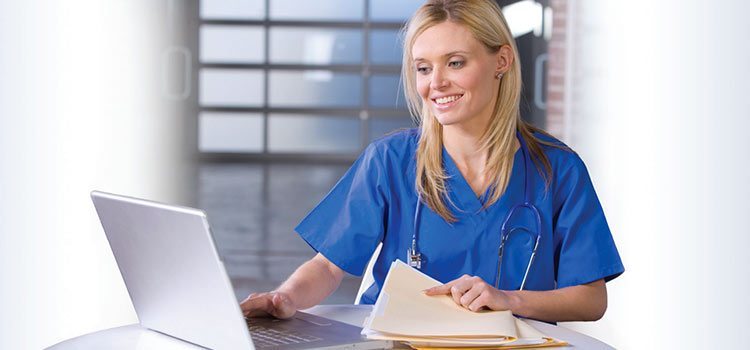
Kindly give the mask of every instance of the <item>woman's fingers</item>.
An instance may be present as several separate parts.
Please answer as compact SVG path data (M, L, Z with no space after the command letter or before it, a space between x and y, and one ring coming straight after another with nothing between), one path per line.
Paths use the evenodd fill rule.
M469 288L470 290L470 286L467 287L464 283L458 283L453 285L450 289L451 296L455 303L459 305L461 305L461 301L460 300L464 294Z
M492 305L494 288L478 277L465 275L446 284L424 290L425 294L429 296L449 294L455 303L472 311L479 311L484 308L488 308L493 309Z
M483 288L479 285L473 285L470 289L465 292L460 298L458 304L464 307L468 308L473 311L477 311L468 307L482 294Z
M292 317L296 313L296 309L290 299L286 294L280 293L273 293L271 301L273 306L272 315L275 317L283 319Z
M453 286L449 283L450 284L445 284L427 289L423 292L429 296L440 295L449 294L450 292L450 288Z
M253 293L247 298L241 302L240 306L243 313L246 317L254 317L267 315L271 314L271 310L273 307L270 297L271 297L269 293Z
M442 295L449 294L455 302L460 305L460 299L464 292L471 288L471 284L469 281L470 276L465 275L459 278L442 285L430 288L424 291L427 296Z
M286 294L277 292L272 292L268 293L253 293L240 304L243 314L247 317L273 316L279 318L288 318L292 316L296 313L296 309L290 298Z
M493 309L490 305L491 294L489 291L485 291L476 296L470 303L467 307L470 310L476 312L481 310L484 308Z
M464 276L439 286L436 286L425 290L424 293L429 296L438 295L448 294L452 294L452 288L457 284L467 277L465 274Z

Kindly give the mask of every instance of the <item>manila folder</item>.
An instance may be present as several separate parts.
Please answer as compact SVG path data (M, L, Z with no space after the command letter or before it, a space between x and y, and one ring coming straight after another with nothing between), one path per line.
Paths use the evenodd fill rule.
M512 341L518 338L515 318L510 311L489 311L473 312L457 305L449 295L430 296L424 295L423 290L443 284L438 281L407 265L399 260L395 260L392 264L372 313L365 322L364 333L378 332L393 335L419 338L426 337L478 339L484 338L498 340Z

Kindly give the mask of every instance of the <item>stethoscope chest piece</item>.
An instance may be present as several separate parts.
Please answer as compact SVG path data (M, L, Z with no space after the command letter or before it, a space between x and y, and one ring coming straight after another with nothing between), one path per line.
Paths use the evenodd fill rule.
M410 266L417 269L421 269L422 265L422 255L413 247L408 249L407 250L407 258L409 266Z

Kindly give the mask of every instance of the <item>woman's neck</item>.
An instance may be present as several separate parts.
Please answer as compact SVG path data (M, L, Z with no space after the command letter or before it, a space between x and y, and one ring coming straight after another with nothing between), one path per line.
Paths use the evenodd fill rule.
M488 179L485 172L487 166L488 150L481 148L482 131L477 129L473 130L453 125L443 127L443 131L442 138L444 147L458 168L464 178L472 188L477 196L481 196L486 190L488 183ZM521 145L514 137L512 151L513 155Z
M455 162L468 166L473 169L480 168L484 169L484 165L487 155L487 150L481 150L480 144L481 136L478 132L452 126L445 126L443 130L442 138L444 146Z
M468 183L477 196L481 196L485 191L487 184L487 180L485 176L485 172L487 156L487 150L482 150L480 144L481 134L456 127L448 126L443 128L443 133L442 138L445 149L451 157L464 178Z

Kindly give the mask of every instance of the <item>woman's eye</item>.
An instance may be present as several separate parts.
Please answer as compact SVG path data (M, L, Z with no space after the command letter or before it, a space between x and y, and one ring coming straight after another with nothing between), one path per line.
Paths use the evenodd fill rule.
M450 61L448 65L453 68L459 68L463 67L464 63L464 61Z
M424 74L428 74L430 70L429 67L417 67L417 72L424 75Z

